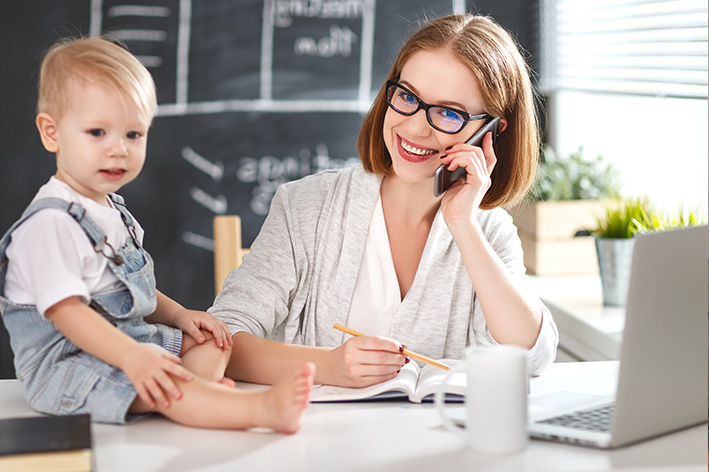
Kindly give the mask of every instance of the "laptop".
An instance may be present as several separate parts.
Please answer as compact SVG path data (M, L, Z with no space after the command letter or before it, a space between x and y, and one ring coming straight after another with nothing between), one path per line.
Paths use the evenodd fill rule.
M634 245L616 392L614 398L605 398L597 404L590 405L586 395L583 408L568 405L568 410L530 419L529 425L530 437L602 448L615 448L668 433L707 421L708 295L708 226L699 226L637 236ZM541 395L563 398L564 392L551 392Z

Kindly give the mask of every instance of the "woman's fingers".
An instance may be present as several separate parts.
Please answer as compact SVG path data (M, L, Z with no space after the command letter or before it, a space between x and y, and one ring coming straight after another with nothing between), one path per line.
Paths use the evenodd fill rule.
M490 175L497 161L494 150L492 133L490 132L485 135L480 147L470 145L462 143L455 144L446 150L446 155L441 158L441 163L448 165L448 169L452 171L459 167L466 167L469 174L482 173Z
M340 346L342 373L345 378L344 386L362 387L372 385L395 377L407 360L400 352L400 344L391 339L382 337L356 337L349 340Z

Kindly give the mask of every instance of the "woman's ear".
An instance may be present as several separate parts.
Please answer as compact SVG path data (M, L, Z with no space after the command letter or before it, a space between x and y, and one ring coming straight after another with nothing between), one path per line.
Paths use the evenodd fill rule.
M43 144L46 150L55 154L58 150L58 145L57 134L58 134L56 122L53 116L43 111L36 116L36 124Z
M501 118L500 121L499 133L502 133L506 129L508 125L508 121L504 118Z

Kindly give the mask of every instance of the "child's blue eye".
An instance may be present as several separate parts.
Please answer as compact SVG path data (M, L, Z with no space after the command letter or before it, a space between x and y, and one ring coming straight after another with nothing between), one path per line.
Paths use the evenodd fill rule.
M93 129L88 132L93 136L98 137L105 135L103 134L105 134L104 130L100 129Z

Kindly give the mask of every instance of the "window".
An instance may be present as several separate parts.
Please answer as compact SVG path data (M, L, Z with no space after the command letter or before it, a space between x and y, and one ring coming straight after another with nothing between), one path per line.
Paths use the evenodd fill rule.
M660 207L677 208L678 204L707 214L708 195L709 116L707 112L708 70L708 8L706 0L539 0L538 36L539 50L535 51L541 92L546 97L548 120L547 139L559 154L566 155L583 147L585 157L602 156L621 172L622 192L625 196L646 196Z
M705 0L540 0L540 31L541 49L540 76L542 92L548 93L560 90L579 90L669 97L706 98L708 87L707 46L709 9Z

